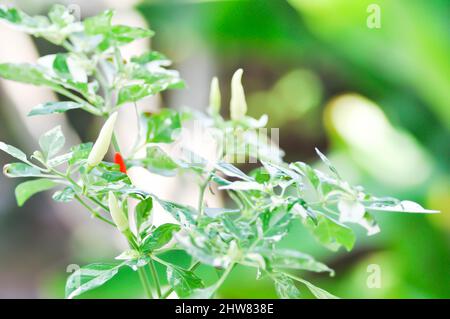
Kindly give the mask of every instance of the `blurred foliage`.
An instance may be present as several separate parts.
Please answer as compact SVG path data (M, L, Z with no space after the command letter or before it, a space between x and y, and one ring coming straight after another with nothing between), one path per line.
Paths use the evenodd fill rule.
M311 158L313 146L329 145L329 155L340 171L354 182L364 184L375 193L391 192L395 195L412 198L443 212L436 216L378 216L383 233L361 241L352 254L342 253L328 262L338 270L335 278L316 278L324 288L342 297L380 297L403 298L450 297L450 275L449 212L450 139L450 84L448 55L450 51L449 4L445 1L377 1L381 8L381 29L370 29L366 26L367 6L374 1L317 0L263 1L145 1L138 8L159 35L152 45L173 54L174 60L181 64L198 51L206 50L213 55L219 75L228 74L236 66L244 67L247 74L245 84L249 91L249 111L253 116L269 113L270 127L280 127L280 144L286 151L288 160ZM230 277L222 292L225 297L240 297L250 294L256 297L273 297L275 292L267 282L254 280L248 270L243 269ZM303 250L320 258L332 257L316 243L296 235L284 242L289 247L301 246ZM382 289L368 289L366 283L370 263L380 265L382 272ZM347 92L356 92L360 95L345 95L336 100L332 98ZM232 289L239 281L241 290ZM242 285L244 277L248 284Z

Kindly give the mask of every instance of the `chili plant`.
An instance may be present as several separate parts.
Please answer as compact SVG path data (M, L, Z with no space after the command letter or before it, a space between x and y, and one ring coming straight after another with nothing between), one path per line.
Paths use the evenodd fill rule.
M260 130L267 124L267 116L255 119L246 115L247 107L241 82L242 70L236 71L231 81L230 120L221 117L221 97L217 78L212 79L208 112L178 111L166 108L155 114L136 111L138 132L134 146L126 156L122 154L114 132L115 123L122 107L135 107L137 101L168 89L184 87L177 71L167 69L171 62L159 52L151 51L124 60L120 48L134 40L153 36L151 30L112 23L113 11L109 10L79 22L64 6L54 5L47 16L30 16L15 8L0 7L0 19L25 32L60 46L66 52L43 56L34 64L0 63L0 76L10 80L47 87L64 97L64 101L51 101L33 107L28 116L40 116L80 109L106 120L96 141L71 146L69 152L61 153L66 140L59 125L39 137L39 148L29 157L16 147L0 142L0 149L19 161L5 165L4 174L9 177L33 177L15 187L15 196L20 207L35 193L52 190L55 202L78 202L94 217L117 229L130 247L108 263L94 263L81 268L69 276L66 285L66 297L71 298L102 285L113 278L121 268L130 267L138 274L148 298L166 298L173 293L182 298L212 298L237 264L256 268L256 279L267 278L274 282L276 292L280 298L300 298L299 287L308 288L316 298L336 298L298 275L298 271L327 272L333 276L333 270L302 251L280 248L278 244L287 234L291 224L297 220L324 246L336 252L342 245L348 251L354 246L355 236L348 224L356 224L366 228L369 236L380 230L372 214L379 211L433 213L412 202L370 195L360 186L350 186L321 151L316 152L330 172L322 172L302 162L287 163L283 161L283 152ZM159 195L154 183L160 183L161 176L170 179L180 175L187 176L198 182L198 198L196 207L168 200ZM214 187L217 196L224 192L233 204L230 208L212 207L205 201L205 194ZM207 265L218 269L218 279L213 285L205 286L201 273L196 270L199 265ZM191 258L191 267L184 268L164 253L183 249ZM246 174L233 164L247 159L261 165ZM155 269L155 262L165 267L168 285L162 286ZM188 133L193 124L201 129L200 138L192 138ZM110 143L116 152L113 162L106 161Z

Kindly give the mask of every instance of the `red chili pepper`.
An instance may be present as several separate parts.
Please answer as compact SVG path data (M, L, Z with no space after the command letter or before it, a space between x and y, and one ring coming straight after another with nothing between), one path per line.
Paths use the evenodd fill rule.
M119 152L116 152L114 158L114 163L118 164L120 168L120 171L125 174L127 173L126 166L125 162L124 162L123 158Z

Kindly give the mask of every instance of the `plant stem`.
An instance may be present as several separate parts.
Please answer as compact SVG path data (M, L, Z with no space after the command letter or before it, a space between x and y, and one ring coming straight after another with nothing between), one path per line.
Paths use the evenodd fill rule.
M221 286L230 273L231 271L234 267L235 263L231 263L222 275L217 283L215 284L216 288L214 292Z
M296 276L286 272L283 274L286 275L288 277L289 277L294 280L302 283L304 283L306 282L302 279Z
M109 208L102 203L94 197L88 196L86 195L87 198L99 206L107 212L109 212Z
M208 186L210 181L213 176L213 172L214 171L210 172L206 180L201 184L200 188L200 192L198 202L198 218L199 218L203 215L204 207L204 197L206 189Z
M76 194L74 197L79 202L86 208L90 211L93 216L113 226L116 226L113 222L102 216L95 211L88 205L86 204L80 196ZM76 190L80 190L82 188L68 175L66 175L52 168L49 168L51 172L52 172L59 177L68 181ZM87 198L99 206L107 212L109 212L109 209L99 201L96 199L90 196L85 195Z
M114 147L115 151L121 153L117 138L114 132L113 131L112 138L112 143Z
M138 134L137 135L134 143L132 149L131 153L133 156L136 152L139 146L139 143L141 139L141 128L139 112L137 106L135 102L134 104L134 108L136 119L137 130Z
M144 268L139 267L137 271L138 271L139 277L142 285L144 289L146 295L148 299L153 299L153 295L152 294L151 289L148 282L148 277L144 269Z
M100 84L103 90L104 98L106 106L106 111L110 109L111 103L111 90L107 81L105 77L103 76L102 71L102 65L103 60L99 60L97 69L95 72L96 78Z
M153 259L151 259L149 263L149 268L151 272L152 277L156 287L156 291L157 293L158 299L161 299L162 294L161 291L161 287L157 271L156 270Z
M52 87L54 91L71 99L81 104L83 109L88 112L95 115L99 116L101 115L101 111L99 110L94 106L89 103L85 100L77 96L66 89L61 87L55 87L57 86L53 87Z
M149 279L146 272L144 268L138 267L138 272L140 279L142 285L146 294L149 299L153 299L153 297L150 286ZM116 151L120 153L120 148L116 137L114 131L112 137L112 142L114 147ZM155 279L155 283L158 287L159 283L160 282L157 283Z
M104 217L99 214L88 205L77 195L75 195L75 199L82 205L96 218L105 222L113 226L115 226L115 224L111 221Z

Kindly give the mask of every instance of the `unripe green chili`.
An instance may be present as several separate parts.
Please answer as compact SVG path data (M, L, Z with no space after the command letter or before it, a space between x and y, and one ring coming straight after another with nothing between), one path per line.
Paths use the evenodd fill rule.
M87 160L87 165L91 168L97 166L103 159L109 148L114 129L115 124L117 117L117 111L110 116L104 124L92 149Z
M122 210L120 207L117 199L112 191L109 191L108 201L110 213L113 220L119 230L123 233L127 231L129 227L128 222L128 221L124 215Z
M231 81L231 91L230 110L231 120L239 120L243 118L246 114L247 110L247 105L244 90L241 81L243 70L239 68L234 74Z

